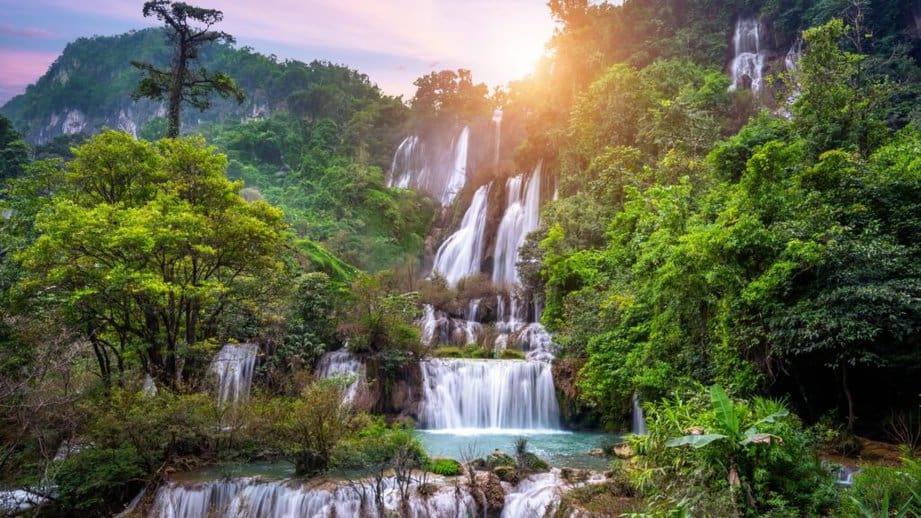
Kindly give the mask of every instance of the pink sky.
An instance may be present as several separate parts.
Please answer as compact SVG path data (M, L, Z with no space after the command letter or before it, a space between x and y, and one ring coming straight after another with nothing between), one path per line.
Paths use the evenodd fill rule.
M351 66L365 72L388 93L411 95L414 78L435 69L464 67L473 70L475 78L494 86L522 77L531 69L554 29L545 0L216 0L191 3L222 10L226 17L220 28L235 35L239 43L280 57L300 60L325 59ZM95 34L117 34L133 28L155 25L157 21L142 18L140 0L29 0L0 0L0 70L0 102L21 91L43 73L69 40Z

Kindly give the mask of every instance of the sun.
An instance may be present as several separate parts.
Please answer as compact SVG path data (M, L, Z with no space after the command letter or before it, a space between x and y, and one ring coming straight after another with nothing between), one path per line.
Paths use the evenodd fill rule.
M520 78L532 74L545 52L545 42L542 35L535 31L520 30L514 33L509 33L502 43L502 52L504 61L510 76L516 78Z

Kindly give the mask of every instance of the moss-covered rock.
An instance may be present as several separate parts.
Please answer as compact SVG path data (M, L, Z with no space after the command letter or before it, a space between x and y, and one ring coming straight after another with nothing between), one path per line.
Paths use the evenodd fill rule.
M487 456L484 463L485 468L492 470L498 466L516 466L516 462L514 458L497 449Z
M502 481L517 485L520 481L521 477L517 469L512 466L498 466L493 469L493 473Z

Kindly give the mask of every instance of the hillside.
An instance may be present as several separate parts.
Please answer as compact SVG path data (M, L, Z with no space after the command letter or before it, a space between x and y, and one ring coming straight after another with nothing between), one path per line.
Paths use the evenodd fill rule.
M13 98L0 109L0 113L11 119L30 144L44 144L61 135L81 133L94 134L105 126L138 134L156 135L157 126L155 119L165 115L165 105L145 100L134 102L130 96L141 75L131 64L132 60L165 65L170 60L164 33L161 29L144 29L116 36L98 36L79 39L69 44L45 74L23 94ZM207 68L224 71L236 80L245 92L246 98L242 104L217 98L213 107L205 112L190 109L183 112L183 127L187 133L206 122L243 121L268 115L285 108L291 94L314 92L325 84L336 82L342 93L337 101L364 102L381 97L379 90L368 82L367 77L345 67L316 62L309 64L293 61L281 61L258 53L247 47L237 48L222 44L215 44L202 49L198 64ZM339 105L336 110L348 111L349 106Z

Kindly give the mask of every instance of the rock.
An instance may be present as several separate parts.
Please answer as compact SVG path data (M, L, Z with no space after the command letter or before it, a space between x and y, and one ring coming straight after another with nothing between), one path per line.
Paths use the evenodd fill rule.
M485 460L485 464L487 468L492 469L498 466L515 466L516 462L515 459L498 449L487 456Z
M506 493L497 474L489 473L486 478L485 482L482 487L488 511L493 512L501 511L505 504Z
M633 457L634 453L631 446L628 442L623 442L616 444L613 448L613 452L616 457L623 459L628 459Z
M501 481L516 485L520 482L520 476L517 469L511 466L499 466L493 469L493 472Z
M589 451L589 455L596 456L603 456L607 455L605 451L600 448L596 448Z
M560 471L560 475L562 479L571 484L578 482L585 482L590 477L590 472L586 470L573 468L562 468Z

